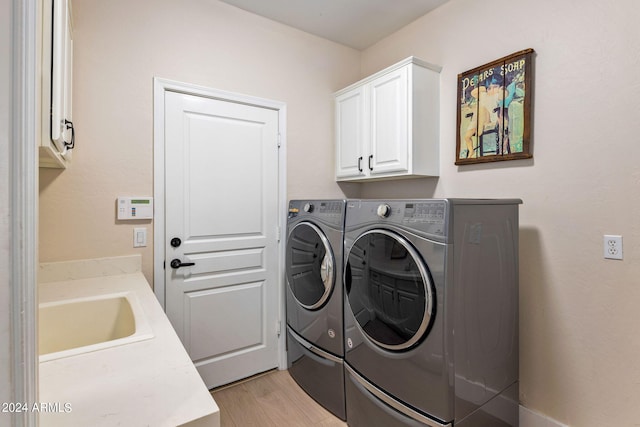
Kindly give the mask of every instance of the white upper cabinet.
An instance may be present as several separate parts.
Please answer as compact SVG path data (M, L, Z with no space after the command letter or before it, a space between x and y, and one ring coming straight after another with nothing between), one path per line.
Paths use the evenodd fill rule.
M71 155L75 140L72 118L72 87L73 45L70 0L44 0L42 12L42 60L41 64L42 82L42 130L39 149L40 167L65 168L71 160Z
M365 162L363 149L365 141L368 136L367 133L365 117L366 103L364 86L360 86L336 96L335 100L336 116L336 155L337 173L338 179L345 177L365 177L364 166Z
M336 130L335 134L336 150L336 181L362 181L374 179L389 179L439 175L439 67L412 57L403 61L377 73L340 91L335 94Z

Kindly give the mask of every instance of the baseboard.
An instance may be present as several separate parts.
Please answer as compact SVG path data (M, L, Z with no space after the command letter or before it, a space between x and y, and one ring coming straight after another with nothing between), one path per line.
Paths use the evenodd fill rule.
M523 406L520 406L519 411L519 421L520 427L570 427L567 425L559 422L547 416L540 413L527 408Z

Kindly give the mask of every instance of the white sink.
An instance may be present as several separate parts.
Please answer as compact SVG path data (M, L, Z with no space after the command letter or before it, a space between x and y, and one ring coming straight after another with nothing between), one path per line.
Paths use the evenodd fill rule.
M39 304L39 346L40 362L62 358L144 340L153 337L151 329L143 311L134 293L130 292L125 292L51 302Z

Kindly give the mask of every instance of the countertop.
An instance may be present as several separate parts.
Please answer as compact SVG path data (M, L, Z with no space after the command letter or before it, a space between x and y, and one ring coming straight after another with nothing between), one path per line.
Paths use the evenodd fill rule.
M39 303L127 291L135 292L153 332L152 338L119 346L39 363L39 403L48 407L40 413L40 426L178 426L182 425L219 427L220 423L219 409L203 382L142 273L138 271L130 273L39 283Z

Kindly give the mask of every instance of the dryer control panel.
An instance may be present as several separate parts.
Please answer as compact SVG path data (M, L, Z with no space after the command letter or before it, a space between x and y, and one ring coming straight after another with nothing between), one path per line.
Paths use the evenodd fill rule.
M433 201L405 202L403 208L402 224L409 227L414 228L432 235L444 236L446 232L446 201Z
M348 203L347 225L362 223L389 223L427 235L442 237L446 236L447 230L448 205L446 200L440 199L424 199L422 200L391 200L385 201L361 200Z
M445 224L445 213L446 207L444 202L421 202L417 203L405 203L404 210L404 222L415 222L435 224Z

